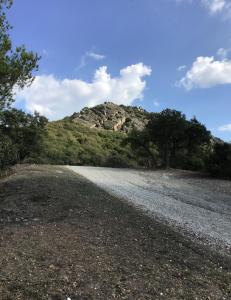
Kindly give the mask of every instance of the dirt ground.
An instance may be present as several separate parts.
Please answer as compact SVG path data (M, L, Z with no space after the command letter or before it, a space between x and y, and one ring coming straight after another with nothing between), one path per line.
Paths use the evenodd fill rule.
M231 254L231 181L225 180L220 180L208 178L201 174L188 171L170 169L168 170L147 170L94 167L77 166L68 166L68 168L83 176L107 192L119 198L127 201L139 209L144 211L156 220L175 228L198 242L198 240L209 245L218 251L223 251L226 255Z
M133 300L150 299L231 299L231 263L230 258L221 256L212 252L205 247L194 244L171 229L151 219L135 209L129 204L111 196L82 177L64 168L52 166L28 166L20 169L13 175L0 181L0 300L37 299L64 300L91 299L129 299Z

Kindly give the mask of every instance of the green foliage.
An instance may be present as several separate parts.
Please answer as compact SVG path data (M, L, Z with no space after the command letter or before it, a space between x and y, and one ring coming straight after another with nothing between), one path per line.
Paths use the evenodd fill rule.
M0 169L4 168L25 158L30 152L32 148L37 147L37 142L39 139L39 132L46 122L45 118L41 117L37 114L33 116L14 109L10 110L9 107L13 101L14 89L22 88L32 83L34 77L33 76L32 72L38 68L37 63L39 59L38 55L31 52L27 52L25 46L21 46L13 48L9 33L11 27L6 18L6 13L12 4L12 0L0 0Z
M26 51L25 46L21 46L13 48L11 40L9 35L9 31L11 28L6 18L6 12L10 7L13 1L1 0L0 3L0 110L1 110L10 105L13 101L13 91L14 87L21 88L30 84L33 80L33 76L32 71L38 69L38 64L39 56L30 51Z
M213 148L213 150L206 163L206 167L209 173L214 176L217 177L231 178L231 144L229 143L216 143Z
M185 115L178 111L167 109L159 113L152 114L149 122L146 127L142 132L134 130L128 134L128 138L124 142L128 143L135 154L138 164L147 167L157 167L161 166L194 170L204 170L204 162L209 150L211 136L209 131L207 131L206 127L194 118L189 121L186 119Z
M148 168L157 167L159 164L159 153L157 149L157 146L151 141L149 133L147 129L140 131L133 129L128 135L128 137L124 140L123 144L126 145L130 145L131 149L133 152L136 158L137 164Z
M0 130L3 136L8 137L12 142L17 153L17 160L22 161L25 157L29 155L31 151L39 151L40 146L39 142L43 129L47 122L47 118L40 116L37 112L33 115L24 113L23 111L15 109L6 110L1 113L0 124Z
M135 167L142 166L148 168L166 166L166 146L169 153L169 166L175 168L179 168L191 170L203 170L207 169L213 175L226 177L231 176L230 172L231 168L231 144L216 144L213 146L211 135L204 125L195 118L188 121L182 113L172 110L166 110L158 114L153 114L149 123L143 131L132 130L129 134L101 129L92 129L78 122L74 122L69 118L59 121L48 123L46 126L46 131L41 131L40 140L40 150L35 148L27 157L28 162L42 163L80 165L104 166L113 167Z
M178 111L167 109L159 113L153 114L147 126L147 129L150 141L157 145L164 167L199 169L203 168L203 160L199 157L203 156L203 147L209 144L211 136L210 133L203 124L199 123L195 117L191 121L186 120L185 115Z
M91 129L81 124L73 122L68 119L64 119L64 120L48 123L46 127L46 133L43 133L41 143L41 152L34 151L30 156L30 161L57 164L82 165L105 166L110 166L114 167L123 166L134 166L135 162L135 159L129 146L122 146L122 141L126 138L126 134L120 132L116 132L97 129Z
M206 127L202 124L194 117L194 118L187 122L187 125L184 136L185 140L185 144L189 153L190 156L198 152L198 148L202 145L208 145L210 144L211 136L210 132L206 129Z
M198 170L207 169L212 175L222 177L231 177L231 144L225 143L211 143L211 135L204 125L199 122L194 118L188 121L183 113L175 110L167 109L159 113L150 114L140 108L122 106L127 113L134 117L145 120L150 119L149 123L143 131L132 130L129 134L107 130L91 129L81 124L72 122L70 118L55 122L47 123L47 119L37 114L31 115L15 109L8 109L13 101L14 89L22 88L31 84L34 78L33 71L37 70L39 58L37 54L26 50L25 46L13 47L9 33L11 27L6 18L6 13L12 4L12 0L0 0L0 170L10 165L20 161L43 163L121 167L141 166L148 167L156 167L160 166ZM99 105L95 109L104 113L104 105ZM114 125L110 120L105 126L109 129ZM131 122L129 116L124 124Z
M7 136L0 134L0 170L4 169L8 166L14 164L17 160L17 152L10 138Z
M122 156L118 153L111 153L107 158L104 164L105 167L122 168L128 168L132 166L131 163L127 157Z
M175 157L177 149L178 149L184 137L184 134L186 127L187 122L185 117L182 113L175 110L166 109L160 113L153 114L152 118L149 122L147 127L149 134L150 139L153 143L157 145L163 162L167 168L171 165L171 161L172 157Z

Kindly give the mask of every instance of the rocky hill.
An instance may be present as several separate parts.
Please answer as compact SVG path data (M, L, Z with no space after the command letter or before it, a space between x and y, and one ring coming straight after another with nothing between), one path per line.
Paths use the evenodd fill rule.
M75 113L71 116L58 121L53 121L48 123L45 131L41 138L41 150L39 153L36 151L30 154L29 162L33 162L47 164L83 165L117 167L138 167L136 155L129 144L126 143L127 133L134 128L140 130L144 128L150 117L150 113L139 107L116 105L111 102L106 102L91 108L84 108L79 113Z
M111 102L104 102L104 103L91 108L86 107L78 113L74 113L70 118L73 122L78 123L85 125L90 128L96 128L109 130L116 131L128 132L132 129L142 130L147 123L149 118L149 114L147 111L140 107L131 106L117 105Z

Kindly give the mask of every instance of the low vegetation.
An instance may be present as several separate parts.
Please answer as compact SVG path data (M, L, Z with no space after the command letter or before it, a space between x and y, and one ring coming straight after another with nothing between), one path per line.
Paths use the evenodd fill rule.
M56 164L83 165L119 167L167 168L179 168L183 169L209 172L213 176L215 176L227 178L231 176L231 145L213 137L206 127L195 118L187 120L184 114L178 111L168 109L158 113L150 114L149 121L143 130L134 129L127 133L123 131L116 131L92 128L77 122L73 122L69 117L62 120L48 123L40 138L40 143L39 152L37 146L24 161L37 163Z
M200 123L195 117L188 121L183 113L175 110L166 109L160 113L155 113L151 114L149 122L143 131L139 132L133 130L128 136L127 143L131 144L133 151L137 152L138 157L143 156L149 161L147 166L173 168L180 168L194 170L203 170L205 167L207 155L208 157L212 148L210 147L212 138L210 133L203 124Z
M6 18L6 12L12 4L12 0L0 0L0 170L6 169L13 164L27 162L53 164L85 165L119 167L140 167L151 168L155 167L178 168L193 170L208 171L211 175L226 178L231 177L231 144L213 138L208 130L195 118L187 120L184 114L175 110L167 109L159 113L149 113L140 108L134 107L117 106L112 103L97 106L91 109L87 108L80 113L75 114L62 120L48 123L47 119L36 112L32 115L10 107L14 100L14 88L22 88L32 83L34 78L33 72L37 70L39 58L37 54L26 50L24 46L13 48L9 34L10 26Z
M216 143L213 147L213 148L208 158L206 166L209 173L214 176L216 177L220 177L231 178L231 144L229 143Z
M91 129L83 125L73 122L67 118L66 120L48 123L42 137L40 147L41 151L34 151L26 161L38 163L55 164L84 165L101 166L124 167L136 166L135 156L133 154L129 145L123 146L122 144L127 135L123 133L96 129Z
M33 71L37 70L39 57L31 51L27 51L24 46L17 47L13 47L9 34L11 27L6 18L6 12L10 7L13 1L9 0L0 0L0 170L6 168L10 165L23 161L24 158L29 155L32 150L38 149L40 133L46 122L46 118L40 116L36 113L33 115L27 114L19 110L9 108L14 100L14 92L15 88L22 88L32 83L34 78Z

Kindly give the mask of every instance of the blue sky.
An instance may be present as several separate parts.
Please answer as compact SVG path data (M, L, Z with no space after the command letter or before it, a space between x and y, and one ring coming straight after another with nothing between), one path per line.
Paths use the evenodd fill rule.
M96 0L48 0L33 1L29 0L15 1L8 16L14 28L11 34L16 45L23 44L42 55L39 71L32 87L18 93L16 106L30 111L37 110L52 119L58 119L79 110L84 106L97 104L109 100L117 103L140 105L149 111L159 111L167 107L183 111L188 118L195 116L211 130L213 134L227 140L231 140L231 0Z

